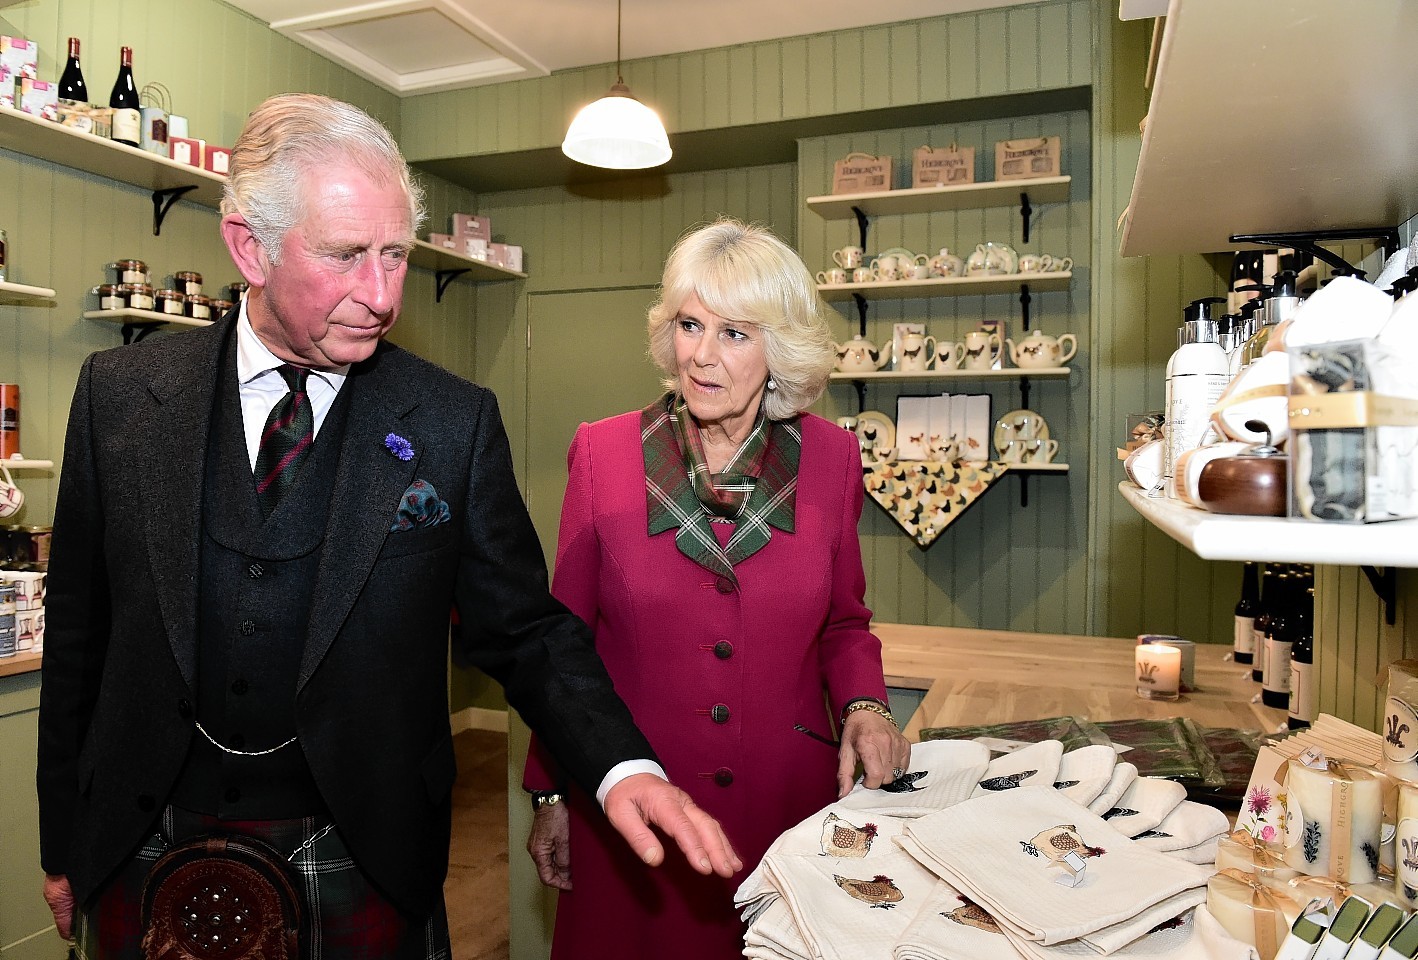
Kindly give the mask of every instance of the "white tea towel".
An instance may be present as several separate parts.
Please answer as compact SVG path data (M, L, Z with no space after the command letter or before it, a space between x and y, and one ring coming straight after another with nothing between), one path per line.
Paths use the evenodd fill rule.
M1111 809L1100 815L1120 831L1130 837L1136 837L1158 826L1186 797L1186 789L1181 783L1159 778L1138 776Z
M772 901L748 928L745 934L745 946L771 951L776 956L786 958L808 960L812 957L785 901L778 897Z
M912 821L896 842L924 861L932 871L990 912L999 924L1011 923L1031 938L1047 944L1081 937L1135 917L1145 909L1185 890L1203 886L1210 874L1206 869L1142 848L1102 820L1050 788L1021 788L966 801L942 813ZM1058 882L1081 865L1083 872L1075 887Z
M1112 955L1115 960L1261 960L1257 951L1248 944L1234 939L1221 927L1203 904L1187 914L1145 936ZM1069 941L1051 946L1014 940L1016 947L1023 947L1028 960L1097 960L1097 952L1081 941Z
M906 818L924 816L938 811L968 798L989 765L989 750L980 744L963 740L932 740L912 745L911 770L889 788L868 789L859 781L854 788L838 805L853 810Z
M1013 960L1019 955L987 912L943 881L939 881L935 889L897 941L893 950L893 960Z
M1143 937L1153 930L1172 921L1206 901L1206 890L1204 886L1188 889L1165 899L1142 911L1132 918L1094 932L1082 938L1096 952L1105 955L1110 955Z
M1150 849L1168 852L1196 846L1212 839L1218 839L1229 831L1230 824L1225 814L1216 808L1191 801L1185 801L1179 805L1153 829L1136 837L1138 843Z
M991 761L970 796L975 797L1026 786L1038 786L1054 788L1063 753L1062 743L1057 740L1045 740L997 757Z
M1066 752L1062 756L1055 786L1061 793L1078 803L1086 806L1100 795L1108 784L1117 761L1117 755L1110 744L1093 744Z
M831 858L770 855L764 864L775 887L780 890L811 955L822 960L889 960L892 946L934 889L936 877L900 849L865 862L836 860Z
M1218 836L1212 838L1194 846L1168 851L1168 855L1193 863L1214 867L1216 862L1220 842L1222 838Z
M814 855L851 860L861 860L881 851L895 853L891 838L903 831L906 820L894 817L871 815L833 803L777 837L765 855L772 854L797 855ZM751 922L756 905L765 897L776 896L777 891L770 885L761 862L740 886L735 895L735 905L745 909L744 920Z
M1138 776L1137 766L1124 761L1118 761L1114 768L1108 784L1100 794L1086 805L1089 811L1100 816L1113 807Z

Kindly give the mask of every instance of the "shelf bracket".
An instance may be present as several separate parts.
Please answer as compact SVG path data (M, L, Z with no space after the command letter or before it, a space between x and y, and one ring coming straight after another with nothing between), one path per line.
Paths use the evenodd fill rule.
M1032 328L1030 318L1030 306L1032 299L1028 284L1020 284L1020 301L1022 312L1022 320L1023 326L1020 336L1028 336Z
M866 382L860 379L852 381L857 395L858 403L857 410L858 414L862 413L865 409L866 397Z
M1387 625L1394 626L1396 621L1395 611L1396 591L1396 571L1394 567L1390 566L1383 569L1382 573L1373 565L1361 565L1360 569L1365 575L1378 598L1383 603L1385 615L1385 621Z
M1305 252L1333 267L1363 276L1363 271L1359 271L1336 254L1320 247L1319 243L1326 241L1335 242L1370 239L1379 241L1385 253L1385 258L1391 257L1400 247L1398 232L1395 227L1363 228L1246 234L1232 235L1230 241L1236 243L1247 242L1276 247L1288 247Z
M859 292L853 292L852 296L857 308L859 316L859 332L864 339L867 334L867 316L868 302L864 296Z
M154 190L151 196L154 209L153 234L159 237L162 224L168 212L176 201L183 195L196 189L196 185L183 186Z
M1020 483L1020 504L1021 508L1028 508L1028 497L1029 475L1025 473L1017 473Z
M859 244L864 252L867 248L867 240L869 225L868 215L860 207L854 206L851 208L854 215L858 226L860 242Z
M1025 409L1030 409L1030 393L1031 387L1029 377L1022 377L1020 381L1021 403L1021 407Z
M124 345L141 341L165 324L157 323L145 323L141 324L125 323L120 328Z
M436 281L436 302L441 303L442 298L447 288L455 278L470 271L466 268L459 269L439 270L435 271Z
M1023 243L1028 243L1030 238L1030 231L1031 217L1033 209L1030 203L1028 192L1020 192L1020 212L1022 220L1022 233Z

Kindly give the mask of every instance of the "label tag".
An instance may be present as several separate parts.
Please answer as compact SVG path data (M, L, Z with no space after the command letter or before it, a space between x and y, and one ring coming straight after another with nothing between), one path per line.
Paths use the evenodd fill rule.
M1386 703L1383 750L1386 759L1394 763L1406 763L1418 758L1418 715L1408 703L1397 697L1388 697Z
M1310 746L1296 758L1301 764L1312 769L1323 770L1328 770L1327 760L1323 751L1317 747Z
M1055 864L1063 869L1063 873L1055 878L1055 882L1072 888L1077 886L1083 882L1086 869L1086 864L1083 858L1074 852L1068 852Z

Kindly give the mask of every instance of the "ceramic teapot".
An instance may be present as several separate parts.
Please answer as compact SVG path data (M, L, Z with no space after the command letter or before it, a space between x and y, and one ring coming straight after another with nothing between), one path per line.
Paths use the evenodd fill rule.
M1061 366L1075 355L1077 348L1077 338L1072 333L1065 333L1057 338L1047 335L1039 330L1034 330L1017 345L1010 339L1005 340L1012 361L1018 368L1048 368Z
M937 255L927 258L931 276L944 278L964 276L965 266L961 258L951 253L948 248L942 247Z
M837 357L835 365L840 372L870 372L881 368L890 360L889 354L880 350L871 342L858 333L852 340L845 344L832 343Z
M1009 244L988 242L977 244L975 252L970 255L966 263L966 275L999 275L1016 273L1018 268L1018 254Z

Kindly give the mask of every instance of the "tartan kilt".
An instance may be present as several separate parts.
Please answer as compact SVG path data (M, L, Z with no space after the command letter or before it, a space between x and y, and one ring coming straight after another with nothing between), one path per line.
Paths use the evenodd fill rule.
M328 816L266 821L225 820L168 806L156 831L76 917L75 954L80 960L142 960L141 900L144 881L160 856L172 845L206 834L232 834L256 838L284 853L295 852L291 862L306 912L306 926L302 933L302 960L451 960L446 912L441 898L428 918L414 919L400 912L376 890L354 863L337 829L318 834L330 823Z

